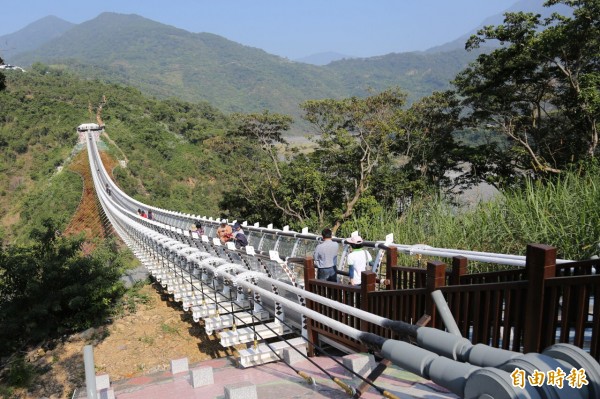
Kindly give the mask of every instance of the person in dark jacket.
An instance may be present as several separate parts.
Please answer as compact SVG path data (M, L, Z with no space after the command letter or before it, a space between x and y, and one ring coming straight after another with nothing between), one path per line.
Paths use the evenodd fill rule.
M239 249L244 247L248 245L248 241L239 223L235 223L233 227L233 238L236 248Z

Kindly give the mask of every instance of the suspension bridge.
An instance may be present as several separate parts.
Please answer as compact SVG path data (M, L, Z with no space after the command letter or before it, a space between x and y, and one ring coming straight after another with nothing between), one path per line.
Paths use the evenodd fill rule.
M419 394L378 379L386 368L399 367L443 387L449 394L420 393L425 397L498 398L600 398L600 366L597 361L600 336L600 307L594 301L600 286L596 262L575 262L557 259L555 249L542 245L529 245L527 256L498 254L396 244L390 236L386 241L364 243L376 259L372 270L363 272L361 287L316 280L312 254L321 237L304 230L300 232L242 223L250 244L241 251L230 244L222 245L215 235L221 220L154 207L131 198L112 181L102 163L97 145L98 136L86 131L85 137L93 183L102 212L112 227L161 286L192 315L195 322L202 321L208 334L217 333L223 346L247 346L238 351L238 372L256 373L267 364L289 369L299 387L319 384L311 374L295 365L298 360L309 363L330 384L325 397L411 397ZM451 265L430 260L424 269L397 266L398 253L453 260ZM365 353L372 365L368 372L356 368L352 358L347 361L327 354L324 345L348 354ZM511 267L498 272L468 273L468 262L482 262ZM241 386L241 394L226 389L225 397L257 397L252 384ZM86 397L97 397L96 380L86 373ZM192 397L214 397L210 387L197 387ZM326 363L352 376L346 379L322 366ZM205 227L202 236L189 229L197 220ZM152 210L153 219L139 217L137 209ZM333 238L343 246L342 260L349 248L345 239ZM307 394L319 397L315 388ZM282 391L272 393L283 399Z

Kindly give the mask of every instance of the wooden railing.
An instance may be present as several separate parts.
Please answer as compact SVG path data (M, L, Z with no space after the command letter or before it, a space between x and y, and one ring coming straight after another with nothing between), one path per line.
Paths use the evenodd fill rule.
M600 261L594 260L556 265L556 249L545 245L528 245L525 268L492 272L468 274L467 258L455 256L450 267L440 261L427 261L427 269L396 266L397 254L395 247L387 249L386 262L386 285L377 289L375 273L363 272L361 288L317 280L311 258L305 264L305 289L326 297L389 319L415 323L424 313L431 317L430 326L444 328L431 298L432 291L441 290L463 336L475 343L481 343L510 350L528 352L541 352L548 346L558 342L569 343L586 348L595 359L600 359L600 303L595 300L600 294L600 275L592 275L592 269L599 270ZM400 338L390 331L312 302L311 308L361 330L375 333L386 338ZM327 326L309 322L309 339L316 340L320 334L356 350L366 350L358 342L342 335Z
M426 284L426 269L411 267L396 266L392 267L389 267L390 273L390 279L393 289L405 289L424 288Z
M589 352L598 360L600 335L600 293L600 275L583 275L579 276L558 277L549 279L545 282L544 305L544 330L541 338L540 347L546 347L557 342L563 342L570 343L579 347L590 345ZM586 340L585 334L589 335Z
M462 335L474 343L483 343L493 346L517 351L521 350L522 333L524 328L524 305L527 295L527 281L515 282L450 286L442 287L441 290L444 294ZM438 321L435 327L442 328L442 324Z
M315 279L315 269L312 257L308 257L305 261L304 268L304 273L305 289L322 296L353 307L360 308L361 300L367 288L374 290L374 284L371 285L367 283L359 287L320 280ZM334 340L349 348L360 351L364 349L362 345L357 341L343 334L331 327L313 320L309 320L308 325L308 334L310 342L317 343L319 334ZM360 320L355 317L322 304L308 300L306 302L307 307L335 320L359 329L361 329ZM314 354L313 346L309 345L309 355ZM369 281L375 278L375 274L371 273L373 278L368 278Z

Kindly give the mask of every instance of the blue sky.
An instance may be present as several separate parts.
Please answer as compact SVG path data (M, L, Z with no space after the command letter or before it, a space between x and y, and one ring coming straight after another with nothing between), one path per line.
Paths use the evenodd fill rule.
M94 18L99 14L106 11L138 15L193 32L208 32L217 34L242 44L260 48L270 53L293 59L321 52L332 51L352 56L365 57L397 52L423 50L453 40L476 27L487 17L501 13L518 0L171 0L102 0L96 1L74 0L12 0L3 2L0 15L0 36L14 32L43 17L53 15L74 23L80 23Z

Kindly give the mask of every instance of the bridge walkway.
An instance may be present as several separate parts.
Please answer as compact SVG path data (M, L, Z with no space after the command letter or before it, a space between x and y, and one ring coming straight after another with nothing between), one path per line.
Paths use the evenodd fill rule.
M117 399L162 399L166 398L189 399L224 399L225 386L241 382L250 382L256 385L257 399L299 399L303 398L320 399L349 398L347 394L314 366L305 360L294 365L294 367L312 376L316 380L316 385L309 385L281 361L244 369L236 367L236 360L230 357L200 362L189 367L213 367L214 383L203 387L193 388L188 373L180 373L173 376L169 371L161 372L113 382L111 386ZM376 381L378 385L402 399L455 399L459 397L430 381L391 365ZM361 381L357 378L352 378L345 373L343 368L327 357L314 357L313 360L330 373L353 386L359 386ZM371 399L383 397L373 387L362 393L361 398ZM85 391L82 396L76 398L85 398Z

